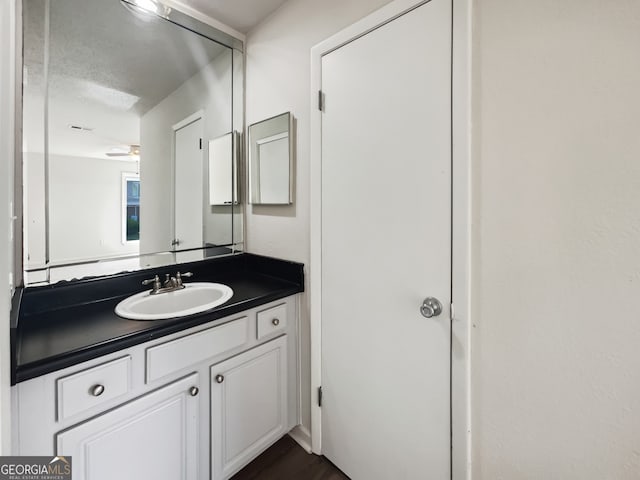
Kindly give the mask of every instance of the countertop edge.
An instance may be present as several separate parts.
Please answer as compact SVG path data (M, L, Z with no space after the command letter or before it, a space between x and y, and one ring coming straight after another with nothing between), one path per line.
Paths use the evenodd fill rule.
M10 381L11 387L17 383L17 361L19 354L19 349L20 343L18 337L18 322L20 307L22 300L22 296L24 291L24 287L20 287L15 290L11 300L10 323L10 363L11 361L10 370L11 370Z

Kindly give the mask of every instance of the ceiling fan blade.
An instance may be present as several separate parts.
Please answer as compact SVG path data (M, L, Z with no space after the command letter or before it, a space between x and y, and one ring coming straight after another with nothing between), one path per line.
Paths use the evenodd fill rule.
M106 153L106 156L113 157L126 157L131 156L131 153L115 153L110 152Z

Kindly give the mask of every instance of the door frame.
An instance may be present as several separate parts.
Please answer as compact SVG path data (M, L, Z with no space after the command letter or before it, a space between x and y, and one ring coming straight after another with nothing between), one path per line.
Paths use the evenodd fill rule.
M466 480L471 478L471 429L470 390L471 264L471 34L472 9L471 0L452 0L452 76L451 81L452 161L451 294L452 301L451 340L451 476L452 480ZM311 449L316 454L322 454L321 416L322 411L318 404L318 389L321 385L322 373L322 345L321 340L322 322L321 301L322 297L321 214L321 112L318 107L322 71L321 64L323 56L431 0L395 0L313 47L311 52L310 127L311 138L310 179L310 272L311 392Z

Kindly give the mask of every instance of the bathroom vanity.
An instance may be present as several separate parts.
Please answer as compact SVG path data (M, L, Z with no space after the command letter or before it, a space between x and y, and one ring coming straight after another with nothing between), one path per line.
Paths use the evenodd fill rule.
M240 39L158 2L79 0L22 0L23 141L23 153L15 169L22 172L23 242L16 247L23 273L14 302L11 330L12 454L71 457L74 480L223 480L231 476L300 422L298 295L304 287L303 265L239 252L244 249L243 147L244 139L244 43ZM255 203L292 204L291 174L292 140L288 130L263 130L260 196ZM190 314L161 319L126 319L114 313L117 304L152 287L160 304L173 297L171 308ZM183 281L187 286L180 298L196 298L214 282L230 288L234 294L216 307L213 298L199 314L176 301ZM279 160L272 152L287 153ZM274 192L274 181L284 192ZM292 126L290 114L284 127Z
M87 480L227 479L299 423L298 295L303 289L303 265L247 254L140 272L25 289L13 333L14 343L13 394L17 410L13 421L15 455L45 455L72 456L73 478ZM116 303L142 289L141 279L175 270L194 272L194 280L214 281L228 285L235 293L227 303L201 314L165 320L141 321L123 319L112 313Z

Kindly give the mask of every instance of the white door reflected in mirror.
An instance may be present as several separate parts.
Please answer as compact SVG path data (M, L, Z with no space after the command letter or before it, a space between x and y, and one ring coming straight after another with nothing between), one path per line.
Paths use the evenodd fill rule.
M200 248L203 243L203 187L202 182L203 160L202 143L204 122L201 113L197 113L183 122L184 125L174 125L174 217L174 238L171 245L167 245L167 250L173 246L174 250Z
M254 124L249 127L249 151L250 203L255 204L282 205L288 205L292 203L292 120L291 113L286 113Z

